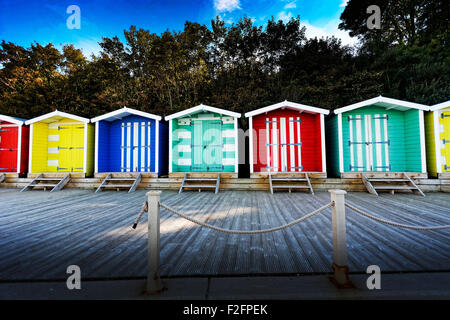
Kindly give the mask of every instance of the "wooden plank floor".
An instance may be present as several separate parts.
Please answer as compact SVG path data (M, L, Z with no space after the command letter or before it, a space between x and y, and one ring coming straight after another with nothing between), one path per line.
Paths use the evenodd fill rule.
M108 191L97 194L86 190L65 190L55 193L36 191L21 193L14 189L0 189L0 280L53 279L66 279L66 269L69 264L80 265L83 278L122 278L146 276L146 216L142 219L137 229L133 230L131 226L145 198L145 191L141 190L131 193ZM199 227L164 210L161 211L161 276L309 273L331 272L332 256L331 227L331 209L286 230L260 235L229 235ZM350 272L365 272L368 265L378 264L382 271L450 271L450 230L432 231L414 231L396 228L374 222L347 210L347 235ZM318 192L315 197L305 193L282 193L227 191L217 194L209 193L164 191L161 200L168 205L201 220L220 227L234 229L259 229L277 226L293 220L331 201L328 192ZM450 194L430 193L424 198L407 194L384 194L378 197L363 192L347 194L347 201L382 217L407 224L437 225L450 224Z

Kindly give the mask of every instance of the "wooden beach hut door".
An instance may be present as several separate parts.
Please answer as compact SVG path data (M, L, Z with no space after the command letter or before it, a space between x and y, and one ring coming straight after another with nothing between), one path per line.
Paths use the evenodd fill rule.
M17 172L18 141L18 127L14 125L4 125L0 127L0 172Z
M442 146L441 153L443 160L443 172L450 172L450 111L446 111L441 113L440 122L443 128L443 132L441 134L442 140Z
M58 166L57 170L63 172L83 172L84 164L84 125L77 125L61 125L58 127L59 133L59 144L58 148L59 152L59 157Z
M268 171L277 172L298 172L303 170L301 152L301 146L302 146L300 129L301 123L300 117L276 117L272 118L266 118L266 147L267 169Z
M222 122L220 119L216 120L201 120L199 119L192 119L192 132L191 136L192 142L192 149L191 170L199 172L208 172L221 171L223 170L222 159Z
M142 122L140 121L131 121L121 123L121 172L151 172L151 133L151 122L147 121Z
M349 127L350 167L350 171L390 171L389 154L389 150L390 140L389 142L387 127L388 115L384 114L377 114L373 115L356 115L348 116Z

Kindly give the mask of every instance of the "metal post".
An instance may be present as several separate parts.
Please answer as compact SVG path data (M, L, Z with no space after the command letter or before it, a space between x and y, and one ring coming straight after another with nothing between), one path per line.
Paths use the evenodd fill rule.
M146 194L148 203L148 269L147 280L146 293L151 294L160 293L163 287L159 276L160 256L160 208L159 204L161 191L151 191Z
M331 280L338 288L350 288L354 287L351 283L348 277L347 252L346 243L346 229L345 206L345 195L347 192L343 190L329 190L331 197L331 201L335 203L332 209L332 228L333 250L333 266L334 274Z

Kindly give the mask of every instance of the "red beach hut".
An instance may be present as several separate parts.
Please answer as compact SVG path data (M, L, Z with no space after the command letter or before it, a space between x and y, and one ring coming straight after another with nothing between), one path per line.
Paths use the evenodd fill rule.
M25 120L4 115L0 115L0 174L5 173L26 174L28 167L28 154L29 132L29 127L24 125Z
M274 172L278 173L313 172L326 174L325 134L324 129L324 115L329 114L329 110L309 106L291 102L285 101L280 103L255 110L244 115L249 118L249 126L250 132L249 143L250 173Z

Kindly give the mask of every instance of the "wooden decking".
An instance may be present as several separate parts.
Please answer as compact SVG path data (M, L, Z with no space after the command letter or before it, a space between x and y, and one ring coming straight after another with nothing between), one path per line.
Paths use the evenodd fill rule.
M146 277L147 219L142 219L136 230L130 228L145 198L145 189L131 193L108 191L96 194L88 190L63 190L57 193L32 192L22 193L15 189L0 189L0 280L51 279L67 279L66 268L72 264L80 265L83 279ZM300 224L285 230L261 235L228 235L199 227L164 210L161 211L161 276L323 273L332 271L331 213L329 209ZM450 231L412 231L379 224L347 210L347 236L350 272L365 272L368 265L379 265L382 271L450 271ZM165 190L162 195L162 201L169 206L220 227L234 229L261 229L280 225L293 220L329 202L329 192L319 192L314 196L304 193L278 193L273 195L264 191L225 191L218 193L180 193ZM409 194L383 194L376 198L366 193L351 193L346 196L349 202L379 216L406 224L439 225L450 223L450 194L431 193L425 198Z

